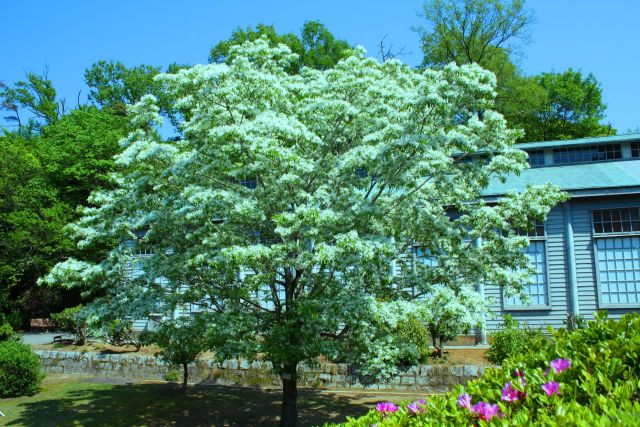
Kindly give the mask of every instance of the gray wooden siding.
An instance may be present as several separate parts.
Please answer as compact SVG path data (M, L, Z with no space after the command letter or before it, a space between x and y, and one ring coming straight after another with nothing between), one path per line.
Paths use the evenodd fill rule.
M498 329L505 313L511 314L514 318L526 322L535 327L551 326L555 328L562 327L567 315L570 311L568 271L565 236L565 223L562 205L551 210L546 224L547 238L547 276L550 299L550 310L503 310L502 297L499 287L487 285L485 291L486 296L494 300L491 309L493 316L487 320L486 326L489 332ZM591 215L593 210L623 207L640 207L640 196L612 196L586 199L575 199L571 201L578 296L580 314L591 320L598 309L598 291L596 278ZM639 310L632 308L607 308L611 318L619 318L622 314Z
M503 319L503 314L508 313L521 322L527 322L530 326L544 328L549 325L555 328L562 327L567 315L569 303L568 299L567 268L565 253L564 226L563 208L559 206L550 211L546 224L546 236L547 281L549 300L549 308L542 310L504 310L500 286L490 285L485 285L485 295L493 300L491 307L492 316L487 319L486 325L488 332L498 329Z
M578 295L580 314L592 320L594 312L599 309L598 304L598 294L595 267L591 214L593 210L613 208L636 207L640 206L640 196L619 196L603 198L592 198L583 200L577 199L572 201L573 211L576 270L578 281ZM618 318L622 315L629 312L638 311L638 309L628 308L607 308L610 318Z

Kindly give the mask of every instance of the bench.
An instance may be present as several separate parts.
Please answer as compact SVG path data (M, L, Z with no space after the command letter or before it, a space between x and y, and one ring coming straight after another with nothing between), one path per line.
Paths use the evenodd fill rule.
M52 319L48 318L38 318L34 319L30 319L30 329L33 331L43 331L48 332L56 327L55 323Z

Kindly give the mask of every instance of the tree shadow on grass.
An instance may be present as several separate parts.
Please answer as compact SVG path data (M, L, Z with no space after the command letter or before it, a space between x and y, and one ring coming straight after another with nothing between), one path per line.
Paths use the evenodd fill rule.
M167 426L262 426L277 425L279 419L281 392L277 390L227 386L190 386L185 395L176 384L129 384L116 386L106 389L94 389L77 387L62 394L59 398L24 402L20 404L21 416L9 423L10 426L139 426L143 425L152 427ZM355 416L365 414L370 407L364 403L355 403L349 397L313 390L299 390L299 426L321 425L327 421L342 422L348 415Z

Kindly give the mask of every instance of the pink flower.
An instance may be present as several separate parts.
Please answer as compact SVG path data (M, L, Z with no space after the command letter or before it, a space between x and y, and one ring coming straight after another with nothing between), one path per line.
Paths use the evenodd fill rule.
M499 413L499 408L497 404L491 404L484 402L479 402L471 408L471 411L477 414L480 419L485 420L490 420L492 417L497 416L502 417L502 414Z
M413 415L417 415L426 411L425 404L426 406L426 401L423 399L419 399L421 400L415 401L407 405L407 407L409 414Z
M457 405L462 408L471 409L471 397L466 393L459 395L457 399Z
M565 359L559 358L550 362L550 366L554 371L555 373L559 373L570 368L572 364L570 359Z
M514 374L517 376L515 377L524 378L524 372L517 368L516 367Z
M560 396L559 387L559 383L553 381L549 381L541 386L541 387L546 394L547 396L551 396L555 394Z
M501 400L508 402L511 402L519 400L519 391L514 388L513 387L510 381L505 384L505 385L502 389L502 395Z
M391 402L381 402L377 404L376 409L379 412L383 414L391 413L395 413L398 409L398 406Z

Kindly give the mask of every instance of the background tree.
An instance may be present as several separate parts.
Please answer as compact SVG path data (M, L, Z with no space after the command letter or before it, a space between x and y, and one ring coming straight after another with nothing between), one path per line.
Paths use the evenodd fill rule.
M229 39L217 43L211 50L209 58L210 62L220 63L228 60L232 46L238 46L247 41L255 41L265 37L270 46L274 47L282 43L298 56L289 66L288 71L292 73L298 73L303 66L321 70L332 68L339 60L352 55L353 47L343 40L336 39L326 26L317 21L308 21L303 24L300 36L290 33L278 34L272 25L257 24L255 28L250 27L245 30L239 28L234 31Z
M186 302L202 305L212 313L212 344L219 359L238 356L269 359L283 380L282 426L295 425L297 417L297 367L300 362L313 362L321 355L365 364L366 372L380 376L393 374L393 352L380 328L416 311L421 303L416 298L436 283L457 292L470 292L480 280L520 289L529 258L519 250L529 242L514 230L529 227L533 218L541 219L563 195L551 186L530 187L489 207L480 197L491 176L503 177L526 167L526 154L512 147L518 133L507 129L502 117L489 110L494 92L495 77L476 66L447 66L439 71L420 72L393 60L382 63L358 54L341 61L333 69L292 75L286 71L296 58L284 44L272 49L266 39L232 48L227 63L196 67L161 77L173 97L192 114L183 125L185 139L164 142L152 128L162 122L153 96L144 97L132 110L132 120L141 130L131 133L116 161L121 167L117 189L95 193L91 199L95 204L73 228L81 248L103 238L121 241L137 238L134 230L146 230L138 242L156 255L139 260L143 273L134 278L126 272L134 256L130 245L117 245L101 263L71 259L54 267L47 277L48 283L68 286L89 283L106 293L96 303L104 307L123 306L133 317L149 315L161 300L168 312ZM438 257L438 266L404 276L393 275L391 265L417 241ZM454 153L472 155L482 149L496 154L489 162L454 162ZM481 237L485 245L477 248L469 242ZM460 216L451 218L450 208L458 209ZM364 347L371 357L360 357ZM475 112L486 110L481 120Z
M455 339L458 335L467 333L483 321L483 316L488 310L486 300L476 292L469 292L468 288L461 292L456 292L448 287L435 286L432 293L426 299L425 304L421 307L419 319L427 325L437 357L443 357L445 342Z
M6 131L0 137L0 231L0 311L16 319L17 326L24 325L30 317L48 317L50 313L80 302L80 292L38 286L36 282L54 264L70 256L78 256L77 249L63 232L64 226L77 218L76 207L87 203L88 194L98 187L110 185L108 176L114 169L113 155L120 151L118 140L125 136L131 128L129 120L107 109L101 110L95 107L81 106L65 115L51 82L44 77L28 72L26 81L17 83L11 88L4 87L4 103L11 103L15 117L30 117L12 132ZM85 250L85 256L98 260L105 255L101 246Z
M45 317L49 310L55 310L64 307L65 299L72 303L77 301L78 292L36 287L35 281L57 262L62 260L60 254L73 252L74 248L71 241L62 232L63 228L73 217L73 207L62 201L56 188L51 185L43 171L44 167L38 151L39 143L33 138L26 140L17 133L8 133L0 137L0 310L4 313L20 319L19 323L23 324L28 316Z
M101 60L85 70L85 82L90 88L89 99L102 108L123 116L127 116L127 106L137 103L144 95L151 94L156 96L162 113L175 123L178 112L172 106L174 101L167 98L161 82L154 79L162 71L162 67L151 66L144 64L132 67L126 67L121 61L109 61ZM167 67L166 73L175 73L186 66L173 63Z
M565 139L614 134L615 130L609 125L601 124L606 106L602 103L601 90L594 76L583 77L580 73L570 69L563 73L545 73L529 77L523 75L514 62L514 57L520 53L520 45L516 41L527 42L530 36L530 27L534 20L533 13L526 8L524 0L430 0L424 4L422 16L427 25L415 28L422 39L422 48L424 53L423 66L440 67L450 62L461 64L477 63L497 76L497 93L495 109L503 114L512 127L526 130L519 142L544 140Z
M59 330L70 332L74 334L74 345L85 345L89 328L89 317L83 309L83 305L78 305L78 306L67 308L61 312L52 314L51 317Z
M109 111L90 106L84 106L72 111L53 124L43 128L40 134L38 148L43 164L43 169L52 185L58 189L60 197L73 208L80 205L86 205L90 192L98 188L110 186L109 174L115 170L113 156L120 151L119 140L128 134L131 127L129 119Z
M541 107L533 111L533 114L526 114L521 124L530 140L552 140L567 139L616 134L610 124L600 124L605 117L606 106L602 101L602 90L595 77L591 74L585 76L579 71L570 69L561 73L549 72L534 76L531 80L543 90L545 95Z
M459 64L477 63L499 75L498 71L508 59L514 47L513 40L527 41L529 37L529 26L534 20L532 12L524 7L524 0L505 1L501 0L431 0L424 3L422 16L428 28L420 27L416 28L422 39L422 47L424 54L423 66L436 66L452 62Z
M3 83L0 87L0 97L2 100L2 108L12 113L6 119L21 126L28 123L20 117L19 109L26 109L32 117L28 118L33 120L32 126L38 127L54 123L64 114L66 109L65 100L57 98L57 93L52 83L48 78L48 70L41 74L37 74L32 72L26 72L26 80L17 81L11 88Z

